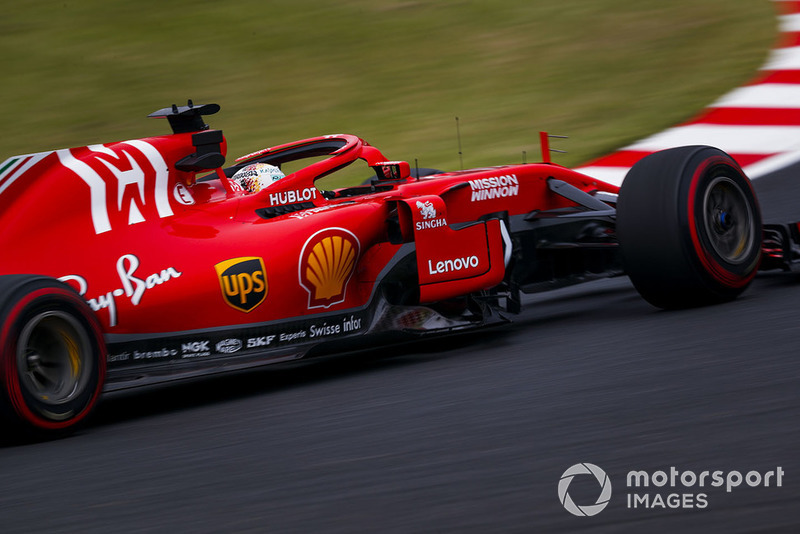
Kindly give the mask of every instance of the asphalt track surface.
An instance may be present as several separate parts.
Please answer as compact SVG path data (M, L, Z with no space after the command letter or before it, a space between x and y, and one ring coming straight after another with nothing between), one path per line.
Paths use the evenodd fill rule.
M0 448L0 532L403 532L800 532L800 358L800 274L761 274L742 298L726 305L676 312L658 311L640 299L626 277L606 280L535 296L512 327L490 332L315 360L304 363L107 397L90 425L74 436L57 441ZM681 472L785 470L781 486L724 488L627 488L626 475L630 470L668 471L673 466ZM608 507L595 517L574 517L561 506L557 493L558 480L569 465L591 461L608 472L614 490ZM790 169L755 182L767 219L800 217L800 169ZM628 492L657 495L705 493L706 508L628 508ZM600 489L592 477L577 477L568 491L578 504L593 504Z

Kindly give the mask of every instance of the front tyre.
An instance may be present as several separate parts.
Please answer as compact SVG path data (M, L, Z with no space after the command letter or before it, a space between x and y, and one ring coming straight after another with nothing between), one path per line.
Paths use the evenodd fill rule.
M627 174L620 191L617 207L617 230L626 272L641 295L654 306L668 309L698 306L731 300L745 290L755 275L761 255L761 214L752 186L737 163L725 153L715 148L703 146L688 146L661 151L642 159Z
M28 275L0 276L0 376L2 383L0 394L0 411L12 425L29 434L52 436L71 430L90 413L101 392L105 376L105 349L99 324L91 309L71 288L51 278Z

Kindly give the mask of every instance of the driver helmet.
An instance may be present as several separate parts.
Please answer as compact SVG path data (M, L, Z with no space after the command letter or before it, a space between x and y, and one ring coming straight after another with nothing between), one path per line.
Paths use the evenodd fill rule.
M237 183L246 191L252 193L256 193L268 187L273 183L285 177L282 171L276 166L265 163L255 163L246 166L237 171L232 178Z

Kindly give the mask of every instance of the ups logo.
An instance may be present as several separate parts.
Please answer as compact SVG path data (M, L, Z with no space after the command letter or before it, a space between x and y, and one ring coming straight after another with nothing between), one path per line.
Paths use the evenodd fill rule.
M259 257L243 257L226 260L214 266L218 276L223 297L228 305L238 310L248 313L257 307L265 300L268 290L268 284L263 259Z

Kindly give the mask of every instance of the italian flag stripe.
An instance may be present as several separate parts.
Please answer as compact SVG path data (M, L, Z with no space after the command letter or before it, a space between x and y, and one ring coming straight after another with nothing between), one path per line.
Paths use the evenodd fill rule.
M0 169L0 180L6 173L6 172L16 165L16 163L20 161L20 157L12 157L5 161Z

